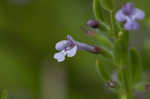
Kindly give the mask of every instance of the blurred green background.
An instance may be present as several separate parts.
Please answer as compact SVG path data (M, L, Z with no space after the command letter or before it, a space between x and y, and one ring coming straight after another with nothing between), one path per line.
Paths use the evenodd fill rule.
M86 24L87 20L94 18L92 11L92 0L0 0L0 90L7 89L9 94L9 99L105 99L116 99L116 95L109 91L103 83L99 78L96 72L95 63L95 55L85 52L79 52L74 58L68 59L62 63L57 63L53 58L53 54L56 52L55 47L55 43L60 40L65 39L66 34L70 34L77 40L91 44L94 42L91 38L87 36L80 30L80 26ZM135 3L136 7L142 8L146 13L147 16L144 21L141 22L141 27L140 31L132 32L131 46L136 46L142 54L143 58L144 68L147 73L150 69L150 63L149 59L150 55L150 44L148 40L150 39L150 18L149 20L150 10L149 5L150 1L146 0L137 0L129 0Z

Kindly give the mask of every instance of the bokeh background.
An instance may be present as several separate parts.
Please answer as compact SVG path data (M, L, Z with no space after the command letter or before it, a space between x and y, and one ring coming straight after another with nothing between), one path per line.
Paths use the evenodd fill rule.
M8 89L9 99L105 99L116 99L116 95L109 91L103 83L99 78L96 72L95 63L95 55L85 52L79 52L75 57L68 59L62 63L57 63L53 58L53 54L56 52L55 47L55 43L60 40L64 39L67 34L71 35L77 40L91 44L93 44L94 41L80 30L80 26L84 26L89 19L94 18L92 11L92 0L0 0L0 90L4 89ZM135 3L136 7L143 9L146 13L146 17L144 21L141 21L141 29L132 33L131 46L136 46L141 53L143 61L145 73L150 70L150 63L149 59L150 55L150 40L150 19L149 17L150 13L149 0L129 0Z

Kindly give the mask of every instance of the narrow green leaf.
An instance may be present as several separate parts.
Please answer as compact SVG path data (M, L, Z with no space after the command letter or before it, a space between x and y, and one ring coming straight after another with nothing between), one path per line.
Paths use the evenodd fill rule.
M4 89L1 93L1 99L8 99L8 95L7 90Z
M113 3L112 1L114 0L100 0L101 6L106 10L110 12L112 12L114 10Z
M100 43L101 45L107 48L111 49L113 47L112 43L107 37L102 34L100 34L96 33L94 36Z
M112 61L105 58L101 56L97 58L99 59L96 60L96 64L97 70L100 75L100 76L104 81L108 81L111 80L111 76L113 71L115 67L112 62Z
M142 72L141 61L139 53L135 50L137 49L132 49L134 48L130 49L130 69L132 76L131 74L132 78L133 84L138 83L141 79L142 81Z
M100 3L99 0L94 0L93 3L93 10L96 18L99 19L100 22L104 22L104 20L103 11L101 10L103 10L101 6L100 7Z
M97 20L99 20L100 26L99 28L102 31L110 30L110 27L107 25L108 24L110 23L110 21L108 17L110 16L108 14L104 9L101 7L100 2L99 0L95 0L93 1L93 12L94 12L94 14ZM107 23L107 24L106 24Z
M110 79L110 78L109 74L104 66L104 64L100 61L96 60L96 65L98 72L103 80L105 81L109 81Z

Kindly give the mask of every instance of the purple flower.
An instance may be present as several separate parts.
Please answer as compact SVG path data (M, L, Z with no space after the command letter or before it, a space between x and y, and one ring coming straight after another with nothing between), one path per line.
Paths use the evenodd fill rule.
M60 62L64 61L66 56L68 57L72 57L76 55L74 54L76 54L78 50L83 50L88 51L92 53L99 53L100 52L100 48L93 46L88 45L84 43L81 43L76 41L69 35L67 35L67 40L63 40L58 42L57 44L56 42L56 47L55 45L56 50L61 51L59 52L54 54L54 58L57 59L58 62Z
M55 49L61 52L56 53L54 56L55 60L56 58L58 62L61 62L65 60L65 56L71 57L75 56L76 52L77 52L78 48L73 39L71 38L73 37L69 37L72 39L68 40L64 40L60 41L57 43L55 48L57 48Z
M136 20L140 20L144 19L145 13L141 10L137 8L134 8L133 4L131 3L127 3L121 8L122 9L118 11L115 16L116 20L121 21L119 22L124 22L125 24L124 23L124 28L127 30L138 30L139 29L139 25L136 21Z

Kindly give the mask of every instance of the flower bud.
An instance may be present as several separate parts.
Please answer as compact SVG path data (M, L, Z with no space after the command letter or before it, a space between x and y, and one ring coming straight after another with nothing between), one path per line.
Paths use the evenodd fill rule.
M94 50L91 52L95 54L100 54L102 51L102 49L96 46L94 46Z
M116 86L116 82L111 80L107 82L107 86L110 88L115 88Z
M148 91L150 91L150 84L146 84L145 86L145 90Z
M89 20L87 23L88 27L94 28L98 28L99 24L98 21L94 20Z

